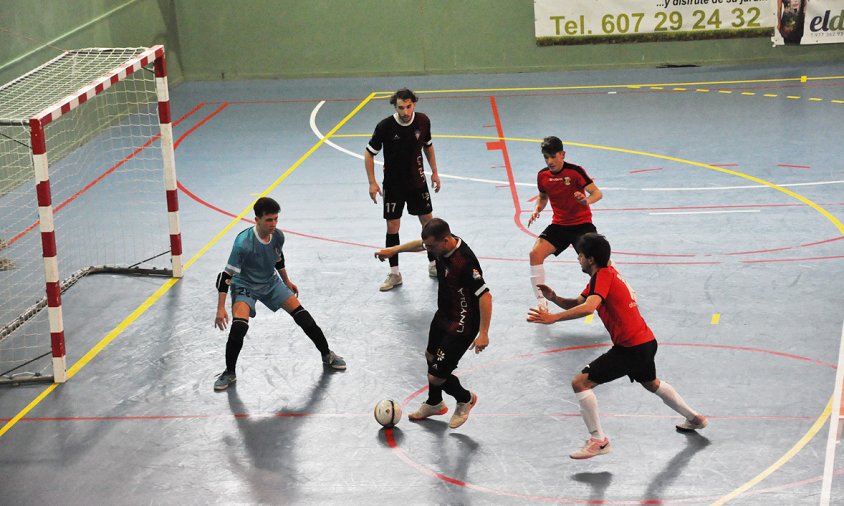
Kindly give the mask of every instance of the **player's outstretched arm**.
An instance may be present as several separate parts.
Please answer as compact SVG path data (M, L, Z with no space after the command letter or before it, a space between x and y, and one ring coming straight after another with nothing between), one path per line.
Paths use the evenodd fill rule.
M552 313L542 307L533 308L529 309L527 321L534 323L550 324L559 321L571 320L585 317L593 313L600 305L602 301L601 297L597 295L591 295L587 298L580 296L576 299L568 299L558 298L562 303L556 302L562 307L570 303L574 303L573 307L559 313Z
M420 238L420 240L411 241L400 245L382 249L375 252L374 256L381 261L388 259L397 254L408 252L417 252L425 250L423 242Z

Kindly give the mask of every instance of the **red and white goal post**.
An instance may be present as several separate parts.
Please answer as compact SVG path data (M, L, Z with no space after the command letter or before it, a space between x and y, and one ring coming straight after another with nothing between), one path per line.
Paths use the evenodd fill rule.
M177 183L164 50L161 45L148 48L97 48L68 51L28 73L0 87L0 384L49 379L61 384L67 377L64 321L100 317L98 308L88 308L85 315L71 307L63 314L61 294L92 272L182 277L182 247L178 212ZM97 290L96 281L84 281L76 290ZM71 330L66 338L73 343Z

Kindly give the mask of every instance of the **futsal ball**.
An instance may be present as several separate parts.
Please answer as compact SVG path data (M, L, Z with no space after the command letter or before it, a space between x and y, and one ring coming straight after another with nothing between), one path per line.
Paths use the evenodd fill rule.
M374 412L374 417L379 424L386 428L390 428L396 425L400 421L402 414L401 404L391 399L385 399L380 401L375 405Z

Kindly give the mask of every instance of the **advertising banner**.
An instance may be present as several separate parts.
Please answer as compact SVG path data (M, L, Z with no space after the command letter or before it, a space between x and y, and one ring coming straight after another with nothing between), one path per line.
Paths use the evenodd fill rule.
M770 37L777 23L776 2L789 0L535 0L535 33L538 46L577 44L690 40L745 37ZM817 0L807 0L811 3Z
M776 0L777 26L772 39L775 45L802 45L844 42L844 0Z

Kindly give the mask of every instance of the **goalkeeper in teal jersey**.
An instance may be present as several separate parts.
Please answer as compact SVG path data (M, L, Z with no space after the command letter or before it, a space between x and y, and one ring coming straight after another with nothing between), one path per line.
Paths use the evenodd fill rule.
M236 238L226 268L217 276L218 302L215 326L223 331L228 327L229 317L225 307L229 286L232 292L232 318L226 349L226 370L219 375L214 385L214 390L224 390L236 381L235 366L248 329L249 318L255 316L255 305L258 300L274 312L281 308L288 312L311 340L322 355L322 361L327 367L337 370L343 370L347 367L344 359L330 350L325 336L308 311L303 308L298 299L298 288L288 279L283 254L284 234L276 228L280 207L276 200L263 196L254 203L256 225L240 232Z

